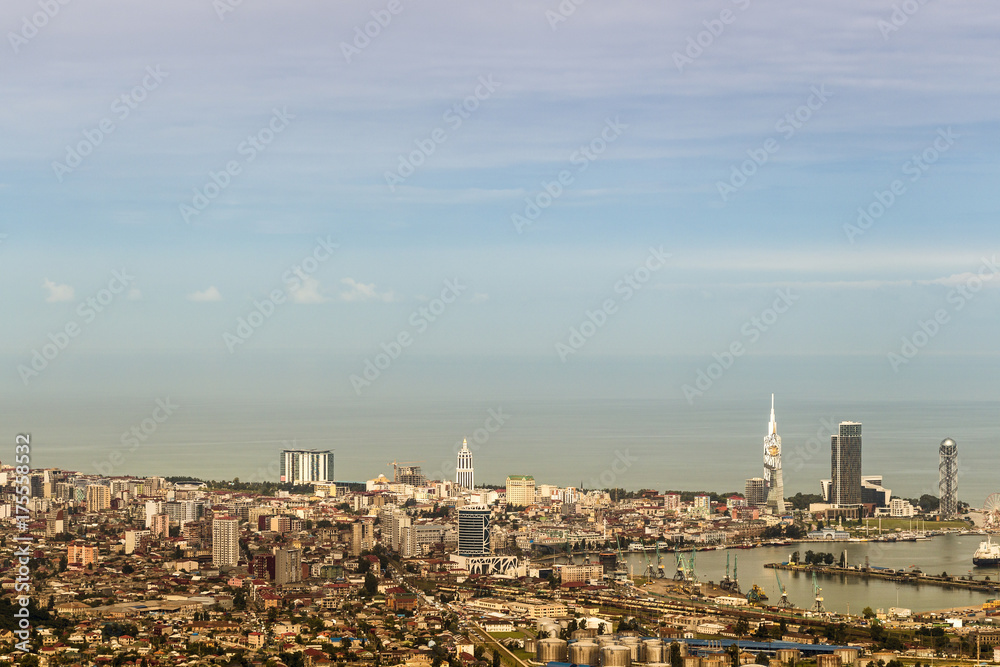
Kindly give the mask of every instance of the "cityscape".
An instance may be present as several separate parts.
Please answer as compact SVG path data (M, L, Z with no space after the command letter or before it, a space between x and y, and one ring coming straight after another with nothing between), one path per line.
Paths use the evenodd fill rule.
M453 479L428 478L418 461L391 461L391 472L363 481L337 481L334 450L290 449L277 450L279 481L216 481L182 477L104 475L0 463L0 484L13 491L3 506L4 590L25 594L20 607L5 598L10 622L0 640L45 664L199 664L221 658L225 663L307 665L354 663L378 665L504 664L510 667L567 663L587 666L777 664L841 665L928 659L989 660L1000 633L991 623L1000 611L1000 542L993 544L989 532L1000 529L1000 493L975 508L959 500L959 445L948 437L940 443L935 493L911 499L894 496L881 477L863 472L862 423L844 420L830 436L830 478L815 481L820 493L785 496L781 441L773 393L761 450L761 476L747 478L744 493L556 486L520 472L508 474L503 485L476 484L476 458L466 437L457 451ZM927 549L948 555L951 574L898 563L919 559ZM19 462L30 460L31 435L18 436ZM901 605L899 588L908 589L917 608ZM862 581L868 593L859 598L849 588Z
M1000 147L1000 3L983 0L839 0L835 2L590 0L270 2L266 0L5 0L0 3L0 136L0 667L1000 667L1000 346L1000 202L996 185Z

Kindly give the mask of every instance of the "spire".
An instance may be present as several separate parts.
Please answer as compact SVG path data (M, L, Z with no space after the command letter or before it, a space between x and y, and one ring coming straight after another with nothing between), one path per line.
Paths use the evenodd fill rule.
M774 394L772 393L771 409L770 414L770 419L768 427L768 435L776 434L776 423L774 409Z

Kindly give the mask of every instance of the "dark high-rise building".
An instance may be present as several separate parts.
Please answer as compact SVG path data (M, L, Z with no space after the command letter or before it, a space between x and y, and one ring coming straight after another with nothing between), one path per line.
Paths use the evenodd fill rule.
M940 500L939 513L942 518L955 518L958 514L958 501L957 497L958 477L957 445L954 440L947 438L940 443L939 450L940 461L939 466L939 494Z
M745 479L745 498L748 506L753 507L758 507L767 503L767 488L764 478L758 477Z
M458 511L459 555L464 556L485 556L490 554L491 547L490 542L490 529L491 511L487 506L462 506Z
M830 502L836 506L846 506L862 504L861 466L862 462L862 424L857 422L840 422L838 433L831 436L831 471Z

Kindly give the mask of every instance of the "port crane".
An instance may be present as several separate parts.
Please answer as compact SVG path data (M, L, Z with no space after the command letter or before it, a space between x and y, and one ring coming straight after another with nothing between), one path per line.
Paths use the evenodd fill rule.
M780 578L776 569L775 575L779 589L781 593L780 598L777 604L777 607L782 608L792 608L793 606L788 599L787 592L780 579Z
M822 591L818 584L815 572L812 573L812 581L815 597L812 611L816 613L825 613L825 609L823 603L824 599L821 593Z
M665 578L665 571L662 559L659 548L659 541L656 544L657 570L656 576L661 579Z
M726 572L725 577L720 583L720 588L739 594L740 590L738 579L738 556L734 557L733 575L730 579L730 554L727 552Z

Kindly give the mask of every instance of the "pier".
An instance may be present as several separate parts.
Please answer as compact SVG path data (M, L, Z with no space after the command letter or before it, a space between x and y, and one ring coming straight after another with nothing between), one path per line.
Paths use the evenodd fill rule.
M836 575L851 576L869 579L878 579L919 586L924 585L930 585L947 588L959 588L969 590L987 592L1000 592L1000 581L965 580L955 576L943 576L873 567L865 568L845 568L834 565L826 566L815 566L785 563L766 563L763 567L789 571L807 573L815 573L819 575Z

